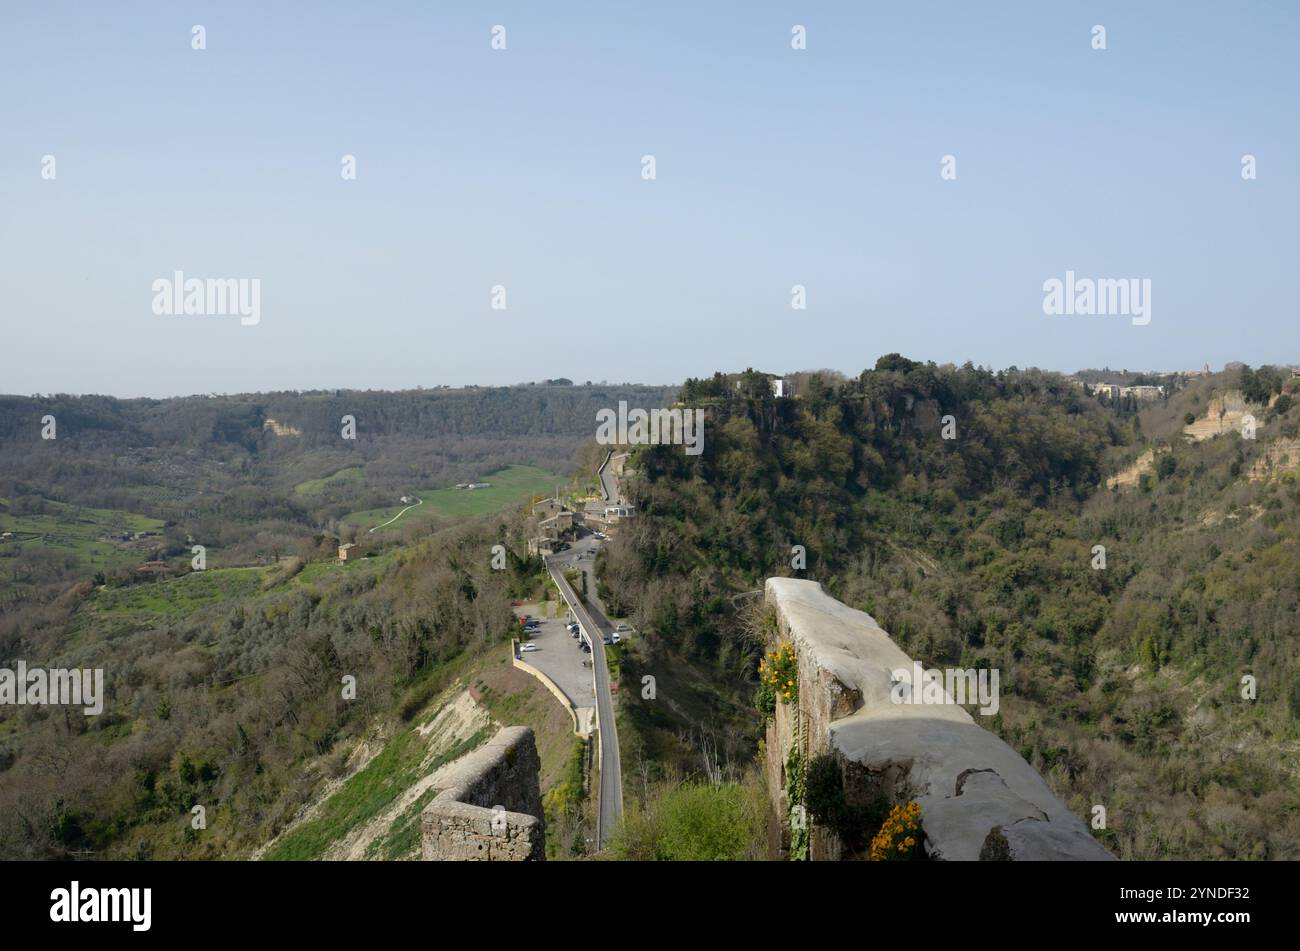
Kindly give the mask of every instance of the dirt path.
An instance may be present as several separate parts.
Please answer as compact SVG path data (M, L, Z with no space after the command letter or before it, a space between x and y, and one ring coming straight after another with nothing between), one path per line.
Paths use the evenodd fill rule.
M404 508L391 519L383 524L374 527L368 530L369 534L379 529L390 525L411 509L423 504L423 500L419 499L415 505L410 505Z

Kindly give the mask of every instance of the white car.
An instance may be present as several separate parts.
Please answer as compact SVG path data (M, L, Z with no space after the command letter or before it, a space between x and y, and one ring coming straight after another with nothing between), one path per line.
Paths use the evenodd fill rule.
M628 625L623 623L616 625L615 631L619 633L628 633L632 632L632 628Z
M620 643L621 635L617 631L611 634L611 643L616 645Z
M536 644L531 642L527 642L520 646L520 652L526 652L535 651L539 649Z

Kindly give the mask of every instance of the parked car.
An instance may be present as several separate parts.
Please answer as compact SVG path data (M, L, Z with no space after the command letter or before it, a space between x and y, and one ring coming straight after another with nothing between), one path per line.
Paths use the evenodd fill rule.
M605 634L602 638L602 643L607 646L609 646L613 644L612 638L610 634Z
M628 625L624 623L616 625L615 631L619 633L630 633L633 629Z
M585 642L581 642L581 650L586 653L590 653L591 649L589 645Z
M520 646L520 652L529 652L539 650L536 644L531 642L527 642Z
M616 630L611 636L611 640L612 644L619 644L621 639L621 635Z

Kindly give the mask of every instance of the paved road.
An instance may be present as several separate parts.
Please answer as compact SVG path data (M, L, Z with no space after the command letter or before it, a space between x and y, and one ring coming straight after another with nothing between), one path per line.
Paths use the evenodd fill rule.
M624 504L617 477L610 471L615 463L615 455L612 451L607 455L606 462L602 466L599 473L604 501L609 504L614 505ZM626 457L626 452L619 457Z
M614 626L608 619L603 603L597 594L597 587L594 567L596 555L605 543L590 534L572 543L572 547L551 557L551 563L563 567L580 569L587 577L587 609L601 630L612 631Z
M547 558L548 568L562 596L574 614L592 649L599 746L599 769L597 841L601 849L607 845L622 816L621 763L607 667L604 656L603 635L610 630L607 619L601 616L604 627L600 626L593 613L580 600L563 574L563 569L575 552L571 550Z

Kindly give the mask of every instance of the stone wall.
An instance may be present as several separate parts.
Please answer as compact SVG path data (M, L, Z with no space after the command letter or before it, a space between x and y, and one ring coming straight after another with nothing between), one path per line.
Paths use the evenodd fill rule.
M486 744L452 764L443 789L422 811L422 855L425 860L513 861L540 861L545 859L544 828L539 779L540 762L532 729L525 727L505 727Z
M821 756L830 756L839 769L845 801L852 807L918 801L929 856L943 860L1024 859L1104 860L1113 858L1093 837L1084 823L1056 798L1036 771L998 737L976 724L961 706L950 703L918 705L898 704L891 699L892 671L913 668L913 662L868 615L829 597L817 582L773 577L766 582L766 602L775 609L781 638L792 642L797 654L798 678L797 704L778 704L767 732L767 777L773 811L771 845L774 856L785 855L790 843L790 807L786 792L786 765L790 752L797 747L805 764ZM857 858L835 832L808 816L809 859ZM875 827L856 837L869 842Z

